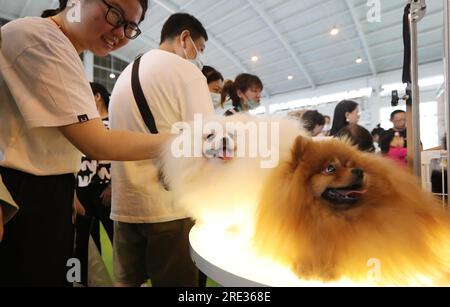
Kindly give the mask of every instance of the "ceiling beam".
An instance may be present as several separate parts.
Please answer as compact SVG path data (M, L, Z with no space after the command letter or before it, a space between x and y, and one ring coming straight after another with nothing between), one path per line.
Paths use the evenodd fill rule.
M222 1L216 1L215 3L202 10L197 13L195 17L198 19L199 19L208 14L211 12L218 11L222 8L226 6ZM228 2L227 0L226 2Z
M373 76L376 76L377 74L376 68L365 36L359 19L357 15L356 11L353 6L350 2L350 0L345 0L347 6L351 15L354 24L357 30L357 32L364 50L366 58L368 62Z
M229 20L234 16L240 14L244 10L250 6L250 4L245 4L247 5L244 5L238 9L234 10L233 9L230 13L222 15L220 18L216 19L211 23L207 25L207 27L208 29L224 21Z
M306 66L318 65L316 66L324 65L328 67L330 62L334 63L341 62L336 59L344 58L353 57L357 51L353 50L352 51L346 52L333 57L323 57L319 60L314 61L306 63ZM397 38L387 41L371 46L372 50L373 49L383 48L389 45L396 44L402 44L403 42ZM289 59L284 58L276 61L272 61L268 64L262 66L261 69L265 69L267 67L275 67L289 60ZM439 26L420 32L421 36L432 34L436 32L441 32L444 30ZM336 48L342 44L340 43L338 44L333 44L329 46L321 48L319 52L323 52L324 50ZM265 56L272 56L276 54L282 52L279 50L275 52L266 53ZM315 51L311 51L307 53L303 53L303 55L312 55L317 54L317 50ZM442 45L442 41L437 43L434 43L428 46ZM389 55L382 57L391 57L393 53L389 53ZM372 57L375 62L380 58ZM420 48L427 47L427 45L419 47ZM359 38L355 38L354 40L359 40ZM224 69L230 69L229 68Z
M311 88L315 88L315 84L311 76L305 67L302 61L298 55L291 46L281 32L277 27L274 22L267 14L261 6L254 0L247 0L273 32L283 45L295 62L299 69L307 80Z
M28 10L30 3L31 5L31 0L27 0L27 1L23 7L19 14L19 17L24 17L26 13L27 9Z
M184 10L197 0L191 0L189 1L188 1L182 5L179 9L181 10L179 11L183 11Z

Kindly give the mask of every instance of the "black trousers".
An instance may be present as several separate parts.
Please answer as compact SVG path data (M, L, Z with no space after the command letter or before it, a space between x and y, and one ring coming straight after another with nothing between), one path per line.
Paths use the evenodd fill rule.
M96 245L101 253L100 234L100 222L102 223L105 230L111 242L113 242L113 235L114 223L110 218L111 210L111 206L105 206L102 202L100 196L105 189L109 186L108 184L104 185L97 184L93 184L86 187L76 189L77 196L80 202L85 209L86 213L86 217L93 218L93 224L90 228L90 233ZM78 224L77 227L78 230Z
M100 196L108 185L92 184L86 187L76 189L78 199L85 209L87 215L83 216L77 216L76 223L76 231L75 252L76 258L80 260L81 266L81 284L88 286L88 261L89 257L88 253L89 247L89 237L92 236L94 242L101 254L100 228L100 222L102 223L112 244L113 241L113 229L114 225L112 220L110 219L111 207L102 204Z
M0 286L54 286L58 287L71 286L66 277L67 273L73 266L67 266L68 262L73 256L74 227L72 221L72 210L75 181L74 174L70 174L54 176L36 176L19 171L5 168L0 168L3 181L20 209L14 218L5 225L4 239L0 244Z

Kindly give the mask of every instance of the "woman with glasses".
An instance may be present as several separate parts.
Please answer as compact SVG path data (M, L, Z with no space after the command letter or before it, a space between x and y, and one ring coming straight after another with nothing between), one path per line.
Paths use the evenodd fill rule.
M105 128L99 116L89 83L85 76L83 65L79 57L80 52L89 50L97 55L104 56L126 44L140 34L138 25L144 18L148 5L147 0L82 0L69 2L61 0L58 10L44 11L44 18L28 17L12 21L1 28L0 53L0 171L3 181L20 209L11 221L4 226L4 235L0 245L0 286L65 286L77 280L79 265L72 260L73 240L72 209L76 173L82 153L94 160L143 160L157 157L160 148L168 139L167 135L153 136L131 132L109 131Z

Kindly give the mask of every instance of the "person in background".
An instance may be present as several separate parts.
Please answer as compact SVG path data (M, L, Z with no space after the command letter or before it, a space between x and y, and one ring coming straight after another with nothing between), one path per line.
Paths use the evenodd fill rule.
M198 286L198 270L190 257L189 244L189 232L194 223L184 210L175 204L171 194L160 179L160 172L157 162L153 160L135 162L112 162L112 208L111 217L114 221L113 267L116 285L127 287L138 287L149 279L154 287L169 286ZM111 129L115 129L148 133L170 133L176 123L193 121L196 115L212 116L214 112L205 76L201 73L202 65L200 59L208 39L207 33L200 21L193 16L185 13L175 13L168 18L162 28L159 48L148 51L140 59L139 77L145 101L154 119L155 127L149 128L139 110L132 88L133 62L120 75L112 92L109 110Z
M400 133L391 129L382 135L380 141L380 145L381 153L385 156L397 162L403 166L407 166L407 150L404 145L406 140Z
M330 116L326 115L324 116L325 122L325 124L320 135L321 136L328 136L330 135L330 131L332 127L332 124Z
M222 74L214 68L210 66L204 66L202 70L203 75L206 77L208 85L209 91L211 93L211 97L215 111L217 115L222 115L226 110L226 106L221 103L221 96L223 85L224 80Z
M403 138L405 140L404 145L405 149L407 146L407 135L406 116L406 112L402 110L396 110L391 113L390 118L391 123L392 121L393 127L387 131L399 132L400 134Z
M309 132L312 137L315 137L321 134L323 128L325 124L325 120L324 116L317 111L315 110L308 110L302 114L301 119L304 128Z
M373 141L375 148L375 152L380 152L381 150L379 145L381 136L386 132L381 126L379 123L376 128L373 129L371 133L373 140Z
M82 269L81 276L81 284L88 286L88 257L89 237L91 236L98 250L101 254L100 229L100 221L106 232L111 243L113 242L113 222L110 218L111 208L111 178L110 171L111 163L107 161L99 161L83 156L81 160L81 165L80 170L77 175L77 184L75 198L75 205L77 209L76 228L75 257L80 260ZM98 83L91 82L91 87L99 114L105 127L109 129L108 107L109 107L110 94L104 86Z
M72 214L75 185L75 175L78 171L82 153L96 160L144 160L158 157L162 148L172 137L167 134L155 135L118 131L108 131L102 123L79 55L84 51L89 50L98 56L105 56L125 45L140 34L139 25L144 19L148 4L147 0L75 1L82 18L79 22L69 22L74 8L68 5L69 1L60 0L58 9L44 12L43 17L27 17L14 20L1 27L0 54L0 124L0 151L2 155L0 162L1 179L20 209L4 228L4 236L0 246L0 286L71 286L69 259L73 258L73 231Z
M224 116L231 116L237 113L242 112L247 112L260 106L261 95L263 88L263 84L258 76L244 73L237 76L234 82L230 80L226 81L223 88L222 93L221 104L223 105L227 98L231 99L233 107L225 112Z
M406 131L406 112L402 110L396 110L391 113L390 120L393 124L393 130L398 132L402 132Z
M359 106L356 102L349 100L344 100L339 102L335 109L333 119L332 129L331 127L330 135L333 136L346 126L350 124L357 124L359 120Z
M349 139L352 145L357 147L360 151L373 153L375 151L375 147L373 143L373 139L369 131L363 127L359 125L355 124L349 124L341 129L341 130L333 136L336 138Z

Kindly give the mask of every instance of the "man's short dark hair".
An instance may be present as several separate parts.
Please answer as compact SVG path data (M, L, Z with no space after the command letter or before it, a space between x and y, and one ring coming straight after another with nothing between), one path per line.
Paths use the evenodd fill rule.
M390 118L392 120L394 119L395 115L403 113L407 113L405 111L401 110L397 110L393 112L392 111Z
M163 26L161 33L161 44L167 41L175 38L183 32L183 31L188 30L190 33L193 40L203 37L207 42L208 36L206 30L198 19L191 15L186 13L175 13L169 17Z

